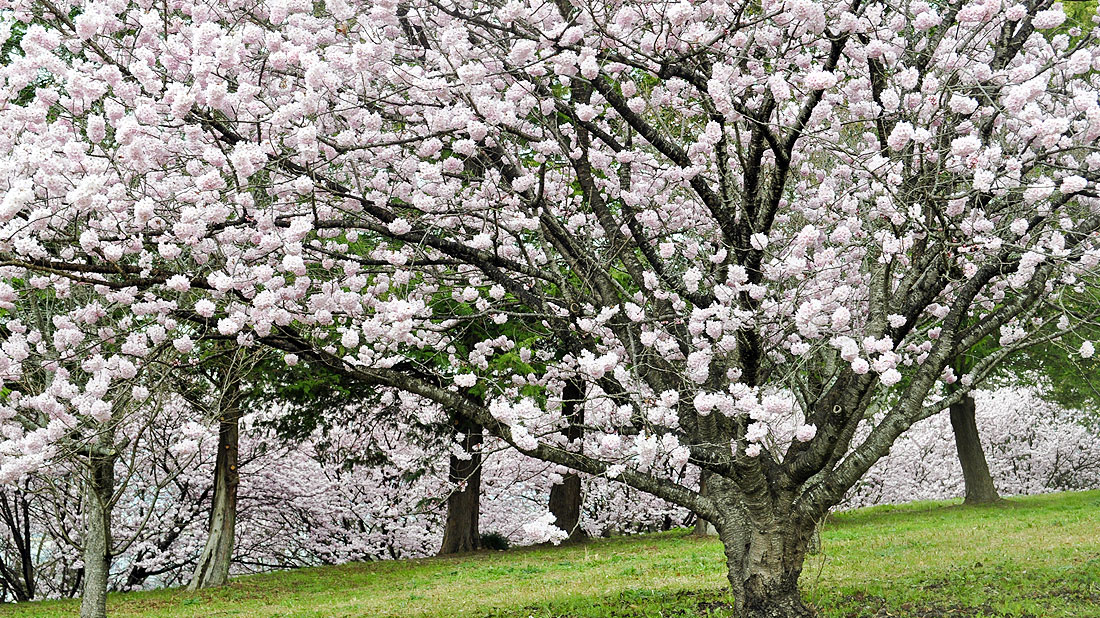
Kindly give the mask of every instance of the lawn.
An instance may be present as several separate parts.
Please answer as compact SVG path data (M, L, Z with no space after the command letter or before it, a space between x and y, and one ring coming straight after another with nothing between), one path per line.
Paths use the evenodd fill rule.
M111 595L109 607L112 616L152 618L215 617L265 618L408 617L541 618L563 617L594 618L727 616L722 554L717 541L675 532L594 541L583 545L483 553L459 557L342 565L242 577L223 589L197 593L169 590ZM1000 507L968 507L949 502L923 503L850 511L832 516L823 533L823 553L808 560L801 582L806 596L828 618L1055 617L1100 617L1100 490L1011 499ZM48 618L76 616L77 602L61 601L1 606L0 616Z

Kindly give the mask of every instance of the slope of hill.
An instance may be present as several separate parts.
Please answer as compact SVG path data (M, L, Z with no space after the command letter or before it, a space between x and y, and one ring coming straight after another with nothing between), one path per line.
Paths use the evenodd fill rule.
M189 618L193 617L286 618L390 617L595 618L728 616L728 597L723 591L723 559L719 542L676 532L594 541L587 544L474 554L456 557L344 565L242 577L223 589L193 593L179 589L111 595L109 609L116 618ZM833 516L823 531L823 553L809 559L801 582L807 596L828 618L943 617L1100 617L1100 490L1016 498L999 507L964 507L948 501L856 510ZM58 618L77 615L76 602L60 601L1 606L0 616Z

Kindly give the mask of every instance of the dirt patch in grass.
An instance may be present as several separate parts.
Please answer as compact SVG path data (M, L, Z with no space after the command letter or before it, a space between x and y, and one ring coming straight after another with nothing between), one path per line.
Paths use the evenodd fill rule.
M1004 615L990 604L986 603L976 606L972 605L904 602L896 605L890 604L886 598L881 596L858 593L844 599L845 609L840 615L846 618L968 618L980 616L997 616ZM1037 615L1025 612L1012 614L1012 618L1041 618ZM946 584L936 581L929 587L935 589Z
M732 612L733 608L732 604L727 601L713 600L698 602L696 605L699 614L704 615L716 614L722 612Z
M921 606L914 604L906 603L897 608L882 608L871 616L875 618L964 618L978 616L989 616L999 614L992 606L987 604L979 607L957 606ZM1032 614L1017 614L1014 618L1039 618Z

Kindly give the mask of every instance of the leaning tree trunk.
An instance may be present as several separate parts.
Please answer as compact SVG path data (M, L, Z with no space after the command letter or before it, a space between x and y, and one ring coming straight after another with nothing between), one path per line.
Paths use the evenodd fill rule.
M448 497L446 521L443 540L439 553L441 555L473 551L480 548L479 518L480 506L481 453L482 431L481 426L471 423L465 423L459 430L463 435L462 444L469 458L464 459L451 455L449 479L456 487Z
M114 465L117 453L108 447L91 447L89 451L89 477L86 484L86 505L83 557L84 568L82 600L80 614L81 618L106 618L106 605L111 555L111 502L114 491Z
M580 515L583 501L581 476L572 472L564 475L563 482L551 486L548 509L555 519L555 526L568 533L570 541L583 540L587 535L580 526ZM582 384L575 380L567 380L562 395L563 416L567 424L562 433L570 443L583 439L583 395Z
M208 538L187 589L192 590L225 585L228 581L234 545L237 508L237 494L239 483L238 456L239 452L239 423L240 413L235 391L223 394L223 400L229 402L219 419L219 441L214 473L215 480Z
M974 398L969 395L949 407L949 412L959 459L963 471L965 487L965 504L985 504L997 502L1001 499L995 487L982 447L976 424L975 413L976 406Z

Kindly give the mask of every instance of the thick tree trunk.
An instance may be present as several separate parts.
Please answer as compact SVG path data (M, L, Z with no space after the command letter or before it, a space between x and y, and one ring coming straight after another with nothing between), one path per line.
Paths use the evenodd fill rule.
M801 526L777 517L762 521L749 521L735 515L719 525L719 535L724 545L727 558L728 575L734 598L735 609L734 616L741 618L801 618L815 616L815 612L802 601L798 585L809 541L813 533L813 525Z
M749 488L743 483L734 483L718 474L707 477L708 492L718 512L714 523L726 555L729 580L734 601L734 616L738 618L806 618L817 614L801 600L798 582L816 525L814 517L798 511L793 505L794 495L769 484L763 475L751 480Z
M86 486L86 505L83 557L84 567L82 600L80 614L81 618L106 618L106 605L111 555L111 502L114 490L114 464L117 455L112 451L94 447L89 455L89 476Z
M463 448L470 458L464 459L452 455L450 461L449 480L457 486L448 497L446 521L443 540L439 553L441 555L473 551L480 548L479 518L480 502L481 452L482 432L481 426L470 423L461 428Z
M219 441L214 473L215 481L208 539L187 589L192 590L225 585L228 581L234 545L237 508L237 494L239 483L238 459L239 451L239 409L233 400L219 420ZM236 392L226 394L236 397Z
M583 502L581 477L575 473L567 473L561 483L552 485L548 504L549 512L555 516L555 525L569 534L569 541L582 540L588 536L580 526L580 516ZM583 439L583 395L583 385L576 380L567 380L562 393L563 416L568 424L562 432L570 443Z
M949 412L954 434L959 460L963 470L965 486L965 504L985 504L997 502L1001 499L994 485L982 447L975 419L975 400L968 395L959 402L950 406Z
M587 535L580 526L580 514L582 503L582 486L581 479L576 473L570 473L565 475L562 482L551 487L549 502L549 512L555 516L555 525L570 535L568 540L572 541L584 539Z

